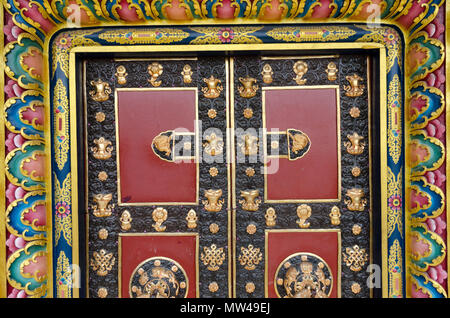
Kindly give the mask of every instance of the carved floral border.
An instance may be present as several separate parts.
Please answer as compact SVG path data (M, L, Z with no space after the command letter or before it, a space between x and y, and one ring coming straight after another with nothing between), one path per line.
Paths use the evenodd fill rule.
M373 1L325 0L316 1L278 0L167 0L49 1L3 0L4 12L4 45L2 65L5 75L2 85L6 94L0 99L3 104L4 124L0 130L0 136L5 138L4 164L5 184L0 183L6 194L0 201L0 210L5 211L6 234L0 231L0 242L6 244L0 264L5 263L6 272L0 275L7 278L0 290L1 294L13 297L39 297L53 295L47 288L47 265L48 238L62 240L48 228L45 213L46 191L50 190L59 198L67 197L70 173L52 183L52 188L46 183L44 169L46 143L44 131L51 123L44 123L44 109L52 104L60 106L60 113L66 111L67 87L56 80L50 83L45 80L47 62L49 69L64 73L65 63L64 54L54 55L53 61L46 61L46 56L50 55L49 40L57 31L73 26L73 12L78 10L81 27L97 26L183 24L230 24L236 28L236 39L243 38L244 43L251 43L252 35L239 30L239 24L277 22L315 23L344 22L382 22L399 28L405 41L405 76L390 78L387 104L392 124L388 132L388 149L398 149L399 134L405 130L405 158L395 153L389 154L392 168L405 159L404 170L390 169L387 173L389 184L404 184L404 189L388 186L388 200L390 224L399 224L403 227L387 228L391 238L388 245L389 285L389 297L447 297L446 229L445 188L446 167L444 163L445 151L445 82L444 9L442 0L399 0ZM71 218L70 201L53 201L54 221L60 227L64 242L70 242L71 237L66 230ZM54 266L66 280L70 280L68 255L61 249ZM67 131L53 140L53 152L64 156L64 137ZM201 42L221 41L217 33L210 34L206 32L195 38ZM61 50L77 45L69 38L57 38L56 45ZM395 117L403 97L405 101L405 120ZM406 284L400 291L392 288L396 279L402 281L406 269ZM394 33L382 37L386 46L397 44ZM49 83L54 90L51 100L44 99ZM406 87L405 96L400 96L403 80ZM405 269L395 266L406 263Z

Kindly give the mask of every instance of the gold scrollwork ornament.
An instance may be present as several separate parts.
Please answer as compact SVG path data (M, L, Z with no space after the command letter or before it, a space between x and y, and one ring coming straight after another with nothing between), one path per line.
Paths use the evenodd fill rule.
M223 91L223 87L221 84L221 79L217 79L212 75L211 74L210 78L205 78L202 80L206 83L207 87L202 87L202 93L203 91L205 97L208 98L213 99L219 97L221 92Z
M343 143L346 148L348 153L354 155L359 155L363 153L365 147L365 143L361 141L365 138L361 136L355 132L351 135L347 135L347 138L350 140Z
M312 210L310 206L306 204L303 204L297 207L297 215L299 218L300 219L295 222L299 225L300 228L307 228L311 225L310 224L307 220L311 215L312 214Z
M91 81L90 84L95 87L95 90L90 90L89 94L94 101L101 102L108 100L109 96L112 92L112 90L107 82L105 82L100 79L96 80L98 81Z
M155 224L152 224L152 227L158 232L162 232L166 230L166 226L164 226L161 224L167 220L168 213L166 209L159 207L155 209L154 209L152 213L152 217L155 222Z
M346 96L353 97L357 97L362 95L364 91L365 86L359 83L359 82L363 80L363 78L362 78L356 74L346 76L346 80L348 81L350 85L344 85L344 89L346 92Z
M149 75L150 75L150 79L148 79L148 82L154 87L159 87L162 83L162 81L157 79L161 76L163 72L163 66L160 64L156 62L154 62L148 66L147 70Z
M188 84L192 82L192 77L193 73L190 65L189 64L185 64L187 65L184 65L183 70L181 73L181 74L183 77L183 82L186 84Z
M272 75L273 75L273 71L271 66L269 65L271 64L265 64L261 73L263 80L264 83L267 84L271 84L273 80Z
M262 259L262 253L261 253L259 248L255 248L254 246L250 244L247 248L243 247L241 247L241 255L239 255L238 260L239 261L241 265L243 265L245 269L250 270L254 270L258 264L259 264Z
M94 216L99 217L106 217L110 216L115 205L116 204L109 204L109 203L112 199L112 193L106 194L99 193L101 194L96 194L93 196L93 200L96 204L92 205L93 212Z
M113 149L112 142L108 140L103 137L98 138L100 139L94 139L94 144L97 146L91 147L91 150L95 159L104 160L106 160L110 158L112 154Z
M207 199L208 200L203 200L202 202L204 205L205 210L209 211L210 212L219 212L222 208L223 202L224 204L224 199L220 199L223 193L221 189L207 189L209 190L205 190L204 195Z
M126 70L125 66L121 65L117 67L116 70L115 76L116 76L118 84L123 85L124 85L127 83L127 79L125 78L129 75L128 74Z
M207 266L208 271L217 271L223 263L225 259L225 255L224 248L219 248L214 244L213 244L209 247L205 247L203 248L203 252L201 254L201 260L205 266Z
M132 220L130 212L128 210L124 210L122 214L119 220L120 220L120 222L122 230L127 231L130 229L131 229L131 224Z
M250 190L240 191L240 196L244 198L244 199L239 200L239 202L242 206L242 209L248 211L257 211L261 202L261 200L256 198L259 196L259 190L255 189L256 190Z
M260 86L256 85L257 80L254 78L247 76L245 77L239 77L239 81L243 85L238 87L239 92L241 97L246 98L250 98L255 96L257 91L259 87Z
M191 209L188 213L186 217L187 225L189 229L193 229L197 227L197 222L198 218L195 210Z
M357 188L353 188L348 190L347 189L346 195L351 198L349 199L351 200L346 200L344 201L347 206L348 210L355 211L364 211L364 209L367 203L367 199L363 198L364 196L364 191L361 189Z
M303 76L307 73L308 69L308 66L306 62L302 61L298 61L294 64L293 69L295 73L296 75L297 76L293 79L295 80L297 84L302 85L306 83L307 79L304 79Z
M362 249L357 245L352 246L354 247L347 247L345 253L343 253L343 259L345 263L350 269L351 270L355 272L361 271L365 264L368 260L368 255L365 250L366 249Z
M93 256L90 261L90 265L92 268L92 270L96 271L97 275L102 276L106 276L111 270L115 263L115 258L112 253L107 253L107 251L103 249L102 249L98 252L94 251L92 256Z

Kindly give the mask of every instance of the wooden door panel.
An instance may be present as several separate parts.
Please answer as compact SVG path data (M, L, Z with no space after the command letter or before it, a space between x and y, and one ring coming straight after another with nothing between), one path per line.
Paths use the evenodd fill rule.
M88 295L95 298L106 291L110 297L230 297L229 240L230 183L227 161L228 86L227 61L224 57L210 58L185 58L107 59L90 59L85 61L85 103L86 201L87 237L86 258Z
M370 116L368 72L368 58L361 55L261 57L250 56L234 57L232 64L232 101L234 133L234 155L236 164L233 170L234 246L234 287L236 297L370 297L370 291L366 284L366 267L371 261L371 213ZM244 95L247 88L254 91Z

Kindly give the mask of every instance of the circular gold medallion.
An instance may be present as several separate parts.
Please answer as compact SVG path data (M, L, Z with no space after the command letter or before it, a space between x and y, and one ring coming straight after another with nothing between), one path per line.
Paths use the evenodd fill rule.
M97 112L95 116L96 121L101 123L102 122L105 120L106 116L103 112Z
M214 293L218 291L219 287L217 282L212 282L209 284L209 288L210 292Z
M100 173L99 171L98 178L99 180L103 181L107 180L108 176L108 175L105 171L101 171Z
M103 228L99 230L98 234L99 238L103 240L107 239L108 235L108 230L104 228Z
M212 119L213 119L217 116L217 112L216 110L211 108L211 109L208 110L208 117Z
M247 176L251 177L254 176L255 172L255 170L253 168L249 167L248 167L245 172Z
M253 110L251 108L247 108L245 109L244 109L243 113L244 117L248 119L252 117L253 115Z
M250 224L248 225L246 230L248 234L252 235L252 234L256 233L256 225L252 223L253 224Z
M108 292L106 288L102 287L98 289L97 294L99 298L106 298L108 294Z
M219 227L216 223L212 223L209 227L210 232L214 234L218 232L219 231Z
M351 289L354 294L358 294L361 290L361 288L360 284L356 283L354 283L351 285Z
M356 118L358 118L360 115L360 109L357 107L355 106L350 109L350 113L351 117Z
M218 175L218 169L215 167L211 167L209 170L209 174L214 177Z
M333 280L332 273L327 263L320 257L311 253L300 252L289 256L283 261L279 265L275 275L274 281L278 283L274 285L276 293L279 298L329 298L333 287Z
M251 294L252 293L255 291L255 284L252 282L247 282L245 288L247 293Z
M354 177L358 177L360 175L361 171L362 170L358 167L353 167L351 171L351 172Z
M352 228L352 233L355 235L359 235L361 233L362 229L360 225L356 224L354 224Z
M188 293L188 278L185 271L178 262L172 259L164 257L153 257L146 260L137 266L131 276L129 287L129 293L131 298L185 298Z

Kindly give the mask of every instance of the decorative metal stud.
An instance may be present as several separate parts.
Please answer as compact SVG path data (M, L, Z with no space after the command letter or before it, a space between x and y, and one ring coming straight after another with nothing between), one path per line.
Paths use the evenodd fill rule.
M352 228L352 233L355 235L359 235L361 233L362 229L360 225L356 224L354 224Z
M208 287L210 292L214 293L218 291L219 287L218 283L216 282L212 282L208 285L210 286Z
M349 113L352 118L358 118L360 115L360 109L357 107L355 106L350 109Z
M351 172L354 177L358 177L360 175L361 171L362 170L358 167L353 167L351 171Z
M222 154L223 152L224 147L224 143L222 138L218 136L213 132L208 136L205 137L206 142L203 143L205 153L209 155L214 156Z
M246 292L250 294L252 294L255 290L255 284L252 282L247 282L245 288Z
M211 225L210 223L209 229L211 233L215 234L219 231L219 227L218 224L214 223L212 223Z
M96 121L101 123L102 122L106 119L106 115L102 112L97 112L95 116Z
M215 167L211 167L209 170L209 174L213 177L217 176L219 172L217 168Z
M243 116L248 119L252 118L253 116L253 110L250 108L245 108L243 112Z
M245 172L247 176L251 177L255 175L255 170L253 168L249 167L247 167Z
M214 119L217 115L217 111L214 109L209 109L208 112L208 117L212 119Z
M353 283L351 286L351 291L355 294L356 294L360 293L361 289L361 288L360 284L356 283Z
M104 181L107 180L108 176L108 174L104 171L100 171L102 172L99 172L98 176L97 176L100 181Z
M107 229L103 228L98 231L98 236L101 240L105 240L107 239L109 234Z
M257 229L255 224L252 223L248 225L246 229L247 233L251 235L252 235L256 233L256 229Z
M97 292L97 296L100 298L106 298L108 294L108 292L106 288L102 287L100 288L99 288Z

